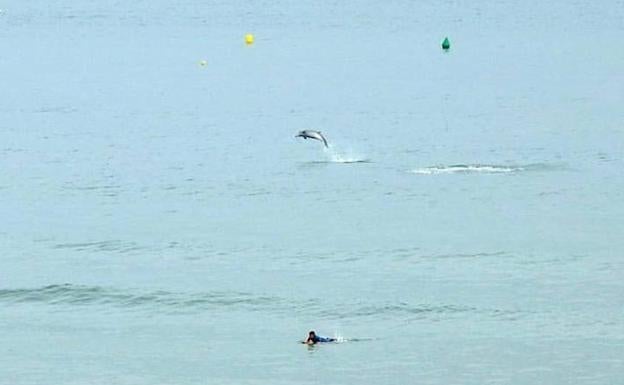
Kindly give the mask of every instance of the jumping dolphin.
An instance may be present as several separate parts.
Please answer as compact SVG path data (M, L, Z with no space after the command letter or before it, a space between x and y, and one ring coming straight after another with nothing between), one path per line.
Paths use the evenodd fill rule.
M302 137L305 139L309 139L307 138L318 140L323 142L326 148L328 145L327 141L320 131L312 130L302 130L294 137Z

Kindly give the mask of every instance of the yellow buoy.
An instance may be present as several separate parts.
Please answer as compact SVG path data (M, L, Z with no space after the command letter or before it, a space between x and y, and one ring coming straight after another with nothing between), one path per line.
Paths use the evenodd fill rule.
M246 34L245 37L245 43L249 45L253 44L254 42L254 35L252 34Z

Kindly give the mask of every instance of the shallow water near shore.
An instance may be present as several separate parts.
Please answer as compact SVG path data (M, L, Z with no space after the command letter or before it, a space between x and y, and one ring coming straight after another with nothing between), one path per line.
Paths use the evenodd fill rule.
M336 3L152 1L124 3L32 0L0 2L1 88L0 100L0 384L400 384L617 384L624 374L624 230L624 147L624 52L613 45L624 38L624 5L621 1L593 2L340 2ZM322 335L340 338L340 343L308 347L299 343L312 328ZM302 129L322 130L330 145L293 138ZM452 43L447 53L439 45L446 35ZM245 33L255 34L255 44L244 45Z

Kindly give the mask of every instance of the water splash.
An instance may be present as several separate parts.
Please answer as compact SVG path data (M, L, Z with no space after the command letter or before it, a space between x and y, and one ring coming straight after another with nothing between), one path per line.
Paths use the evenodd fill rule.
M336 331L335 332L333 337L335 341L333 342L338 343L344 343L349 341L349 339L345 338L340 332Z
M332 146L325 148L323 148L324 152L330 163L369 163L371 160L351 150L347 151L339 151Z

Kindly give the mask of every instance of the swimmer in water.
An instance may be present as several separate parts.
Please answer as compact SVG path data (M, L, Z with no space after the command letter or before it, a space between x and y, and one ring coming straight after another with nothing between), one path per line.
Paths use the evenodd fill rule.
M331 342L335 342L337 340L334 338L325 337L317 336L315 332L316 331L310 331L308 336L306 340L302 342L304 344L313 345L317 343Z

